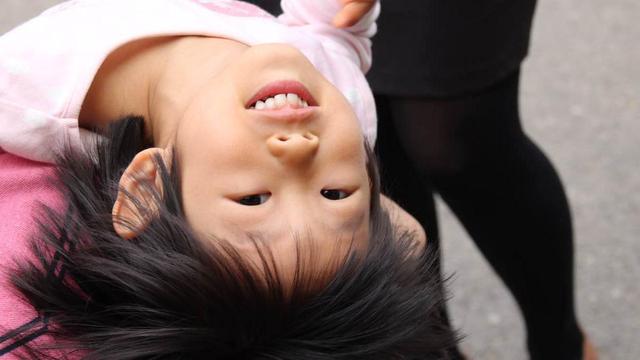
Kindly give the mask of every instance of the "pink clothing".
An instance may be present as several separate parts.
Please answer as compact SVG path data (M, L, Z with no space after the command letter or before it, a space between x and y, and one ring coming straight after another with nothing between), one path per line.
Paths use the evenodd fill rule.
M53 174L53 165L36 162L18 157L0 150L0 305L0 359L9 359L10 353L3 356L13 344L13 337L3 337L7 331L22 327L21 335L37 334L43 327L42 321L34 311L17 297L9 283L9 271L15 259L26 259L29 255L28 241L36 229L36 221L34 216L38 211L41 203L58 208L62 200L47 179Z
M15 335L6 331L17 329L22 336L37 335L44 330L42 319L16 297L8 282L8 270L16 259L24 259L29 253L28 240L36 229L35 213L40 203L59 209L62 204L60 197L47 181L53 170L51 163L66 145L83 152L82 141L90 133L79 128L77 120L82 102L97 71L104 60L112 51L126 43L140 38L173 35L201 35L230 38L251 45L277 42L290 44L301 50L324 76L340 90L350 102L361 123L363 132L371 144L375 143L376 119L373 97L363 74L371 65L370 37L376 32L375 21L379 11L379 4L357 24L347 30L336 29L329 24L340 7L339 0L282 0L284 14L277 19L253 5L229 0L73 0L58 5L0 37L0 356L2 360L15 358Z
M173 35L199 35L230 38L251 45L270 43L287 43L301 50L321 73L340 90L350 102L362 126L363 132L371 144L375 143L376 129L376 117L373 96L363 74L371 65L371 36L376 32L375 19L379 12L379 4L357 24L347 30L337 29L331 25L332 18L341 7L339 0L282 0L284 14L276 19L256 6L238 1L224 0L73 0L58 5L0 37L0 149L32 160L50 162L67 144L82 150L82 139L87 132L79 128L77 120L83 100L100 65L111 52L126 43L142 38Z

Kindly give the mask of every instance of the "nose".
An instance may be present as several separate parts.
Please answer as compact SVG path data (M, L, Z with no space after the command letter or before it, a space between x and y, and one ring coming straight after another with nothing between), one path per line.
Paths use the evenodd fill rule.
M319 144L319 138L315 135L309 132L302 134L297 133L285 134L277 134L268 138L267 142L267 146L270 153L284 163L294 165L310 160L316 154Z

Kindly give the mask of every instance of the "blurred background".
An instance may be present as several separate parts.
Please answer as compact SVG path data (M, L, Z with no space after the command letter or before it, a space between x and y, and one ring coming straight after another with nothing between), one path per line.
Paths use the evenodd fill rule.
M539 0L534 23L530 54L523 67L521 99L522 118L527 131L552 159L564 182L572 206L576 252L576 300L581 323L600 351L601 359L640 359L640 20L640 2L636 0ZM461 348L473 359L526 359L524 331L520 316L513 300L446 207L439 203L445 271L452 275L450 306L454 323L465 336ZM61 0L0 0L0 35ZM540 259L540 266L544 266L546 259Z

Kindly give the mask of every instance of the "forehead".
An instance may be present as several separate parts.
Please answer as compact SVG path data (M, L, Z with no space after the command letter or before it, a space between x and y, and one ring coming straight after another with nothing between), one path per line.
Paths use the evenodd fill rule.
M222 240L234 247L245 258L259 266L265 260L264 255L269 254L265 261L272 262L286 278L302 267L319 272L333 268L343 261L350 252L364 249L368 246L369 238L369 215L368 209L360 215L336 224L327 224L321 221L307 221L308 225L297 230L277 224L265 224L261 227L254 227L251 231L227 224L220 223L214 237L210 236L206 240L212 242L212 246Z

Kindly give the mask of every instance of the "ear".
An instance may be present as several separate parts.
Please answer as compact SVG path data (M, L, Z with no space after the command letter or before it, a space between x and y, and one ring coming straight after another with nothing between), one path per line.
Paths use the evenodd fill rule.
M393 225L404 231L406 231L413 235L416 247L414 250L414 254L418 254L426 248L427 242L426 232L419 222L415 218L387 196L380 194L380 204L389 214Z
M161 148L149 148L138 153L127 167L119 181L118 194L112 210L112 220L114 229L119 236L125 239L133 238L144 231L154 216L158 213L159 207L158 202L163 195L162 183L155 158L158 154L169 168L169 151Z

